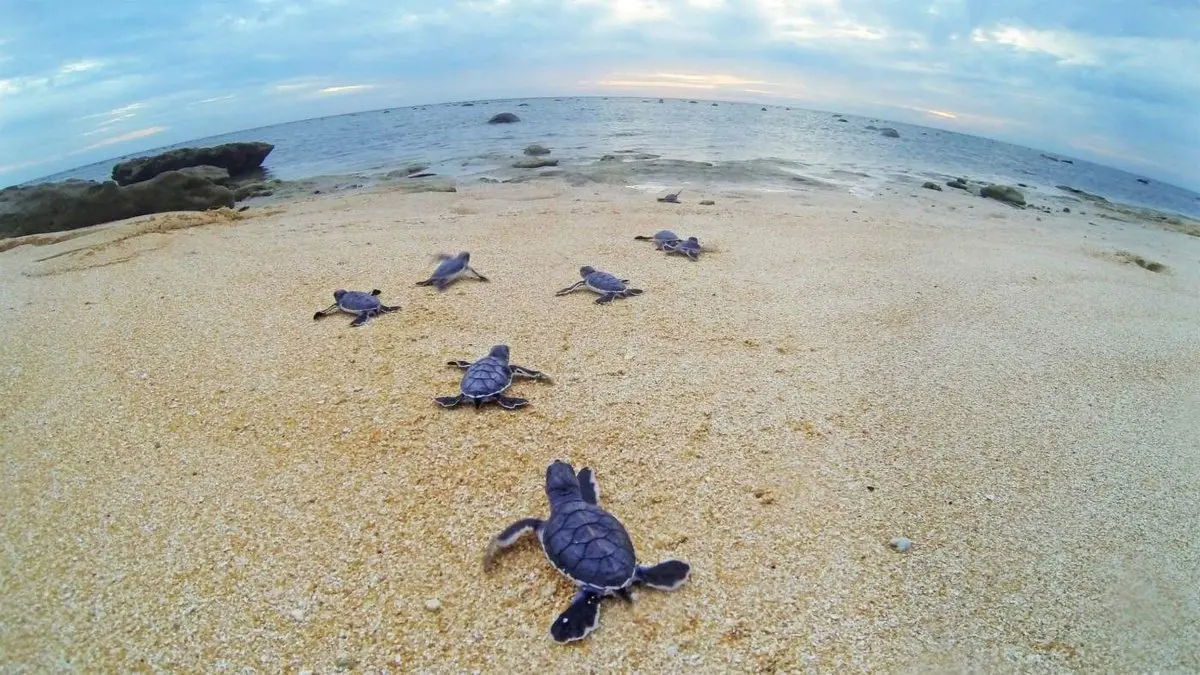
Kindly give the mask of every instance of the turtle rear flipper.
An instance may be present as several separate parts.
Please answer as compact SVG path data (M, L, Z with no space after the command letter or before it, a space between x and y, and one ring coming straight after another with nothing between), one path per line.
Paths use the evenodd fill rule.
M430 278L425 280L416 282L416 286L429 286L434 284L435 280L436 279Z
M648 241L653 239L653 237L651 236L638 235L634 237L635 240L644 241Z
M360 326L375 315L378 311L374 310L366 310L358 313L355 319L350 324L351 327L356 327Z
M620 294L622 298L635 296L640 295L644 292L642 289L627 289Z
M391 306L381 305L379 308L379 313L388 313L400 310L402 308L399 306Z
M514 410L518 408L526 406L529 402L527 399L516 397L508 397L500 395L496 395L496 402L502 407L509 410Z
M338 304L336 302L327 308L319 311L314 314L313 317L314 320L318 320L322 318L331 314L339 309Z
M660 590L670 591L675 590L685 583L690 573L690 567L687 563L677 560L668 560L653 566L638 566L634 576L635 583L641 583Z
M612 292L608 293L603 294L595 300L595 304L608 304L621 295L620 293Z
M460 394L456 396L436 397L434 400L440 405L447 408L452 408L463 402L464 396Z
M473 363L468 361L462 360L454 360L447 362L447 365L453 366L458 368L465 369L469 368Z
M537 532L545 522L536 518L526 518L514 522L493 538L485 551L483 564L485 571L490 568L496 556L503 550L514 545L526 534L530 532Z
M581 639L585 637L597 627L599 618L599 610L602 597L596 593L582 590L577 593L568 609L558 616L550 628L551 635L555 641L563 643Z

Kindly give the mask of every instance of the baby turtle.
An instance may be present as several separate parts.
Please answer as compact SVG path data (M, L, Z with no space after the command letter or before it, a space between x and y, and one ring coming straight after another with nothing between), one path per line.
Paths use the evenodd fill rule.
M658 198L657 201L661 202L670 203L680 203L678 197L682 192L682 190L678 190L677 192L673 193L668 193L666 196Z
M461 360L451 361L447 364L467 370L460 383L461 394L454 396L438 397L434 400L443 407L452 408L465 401L472 401L477 409L484 403L495 401L503 408L511 410L528 405L528 399L502 396L502 392L510 388L514 376L545 380L551 379L542 372L509 363L510 351L508 345L497 345L492 348L487 357L473 363Z
M452 283L468 273L472 274L481 281L488 282L487 278L480 274L469 265L470 253L465 251L454 256L444 255L438 257L442 261L429 279L417 282L417 286L425 286L434 285L439 291L443 291Z
M661 590L673 591L685 583L690 573L690 565L680 560L667 560L653 566L638 565L633 545L624 527L614 516L598 506L599 488L592 469L585 467L576 474L571 464L556 459L546 470L546 491L551 511L549 520L526 518L512 523L490 542L484 557L484 569L488 571L500 551L513 545L527 532L535 533L549 561L579 587L570 606L556 618L549 630L554 640L563 643L585 638L598 625L600 601L606 596L616 596L631 602L630 588L643 584Z
M387 306L382 304L378 297L382 292L376 288L369 293L358 291L350 291L338 289L333 294L335 301L331 306L314 314L313 319L317 320L338 311L356 315L355 319L351 322L350 326L360 326L369 319L377 315L391 312L402 309L398 306Z
M590 266L582 266L579 273L583 279L568 287L556 292L555 296L561 296L572 292L584 286L601 296L596 300L596 304L607 304L618 298L624 298L639 295L643 293L642 289L627 288L628 280L621 280L606 272L599 271Z
M702 248L697 238L693 236L685 240L679 241L669 242L661 248L668 253L676 253L687 256L691 261L698 261Z
M657 250L663 250L666 244L682 241L680 237L670 230L660 230L652 236L642 236L644 235L634 236L635 240L646 241L652 241Z

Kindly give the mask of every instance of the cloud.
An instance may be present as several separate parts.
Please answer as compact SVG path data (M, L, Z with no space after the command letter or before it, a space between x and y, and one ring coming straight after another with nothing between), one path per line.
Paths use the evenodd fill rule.
M116 136L104 139L74 152L77 154L99 148L118 144L159 134L168 129L166 126L155 126L132 131Z
M102 67L105 65L103 61L91 59L86 59L62 64L57 70L57 74L61 76L66 75L94 70Z
M363 84L357 84L355 85L343 85L326 87L318 90L317 93L322 95L339 94L358 92L376 88L377 85Z
M605 87L643 89L667 88L711 90L749 85L762 85L771 83L761 80L722 74L645 73L647 74L620 74L608 76L595 82L597 86Z

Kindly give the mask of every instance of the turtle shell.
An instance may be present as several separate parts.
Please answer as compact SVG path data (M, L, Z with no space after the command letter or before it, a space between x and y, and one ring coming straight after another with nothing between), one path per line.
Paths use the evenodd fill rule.
M680 237L670 230L660 230L654 234L653 238L655 242L660 244L672 241L676 241L680 240Z
M572 500L553 510L542 531L542 544L548 558L558 570L576 582L603 589L625 588L633 577L636 567L635 551L626 530L616 518L599 507L581 500Z
M359 312L378 308L381 304L378 298L370 293L358 291L346 291L338 301L339 307L347 311Z
M699 242L696 238L689 238L689 239L681 241L675 244L676 251L677 250L685 252L689 251L693 251L697 253L701 252L702 248Z
M464 270L467 265L467 260L458 255L444 260L436 268L432 276L435 278L452 276Z
M461 391L465 396L473 398L483 398L498 394L510 386L512 379L512 370L504 360L493 357L486 357L470 365L461 381Z
M621 280L606 272L598 271L594 271L586 277L585 281L590 288L604 292L617 292L625 290L626 286Z

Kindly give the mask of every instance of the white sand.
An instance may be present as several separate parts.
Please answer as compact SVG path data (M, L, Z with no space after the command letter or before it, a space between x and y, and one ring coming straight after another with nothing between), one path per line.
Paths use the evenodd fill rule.
M638 192L538 184L471 187L457 194L335 196L231 216L162 215L98 229L68 241L0 252L0 536L0 667L9 670L276 670L705 671L1001 669L1200 670L1200 293L1200 237L1088 216L1021 211L954 191L899 190L871 200L830 192L740 196L717 191L715 207L663 205ZM546 463L559 457L597 469L604 505L624 521L645 563L676 555L694 565L693 582L673 594L642 590L635 606L606 601L599 630L580 645L552 643L546 628L572 594L530 539L506 554L489 577L479 567L486 541L514 518L547 514L541 483ZM443 361L478 358L494 343L510 343L514 362L554 374L555 384L523 382L513 389L533 403L519 412L438 409L430 397L455 393L459 374ZM375 289L404 310L351 330L348 317L311 321L338 288ZM601 308L587 292L555 299L584 263L628 277L646 294ZM462 280L444 295L411 285L432 270L431 253L464 249L491 284ZM631 239L666 226L718 249L694 264ZM1170 266L1155 274L1113 256L1122 249ZM896 535L913 539L913 551L900 555L886 545Z

